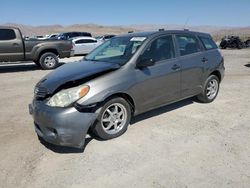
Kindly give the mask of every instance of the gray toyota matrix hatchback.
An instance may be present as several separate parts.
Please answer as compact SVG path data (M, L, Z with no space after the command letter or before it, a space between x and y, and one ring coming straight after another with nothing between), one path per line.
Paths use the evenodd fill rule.
M190 97L195 96L202 102L207 103L212 102L217 96L219 89L219 85L224 75L224 65L223 58L216 45L209 34L187 31L161 31L149 32L132 33L115 37L104 43L80 61L63 65L40 80L37 84L34 90L34 98L32 104L29 105L29 110L33 117L35 126L36 133L46 141L58 145L75 147L80 148L84 146L85 136L89 130L102 139L109 139L117 137L121 135L126 131L132 116Z

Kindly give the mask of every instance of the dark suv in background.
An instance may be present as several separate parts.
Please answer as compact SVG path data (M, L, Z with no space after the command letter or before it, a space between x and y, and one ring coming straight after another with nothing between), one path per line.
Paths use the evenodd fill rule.
M84 146L84 140L86 135L89 130L102 139L109 139L117 137L125 132L130 122L131 117L149 110L187 98L197 96L200 101L206 103L212 102L216 97L218 93L220 83L224 75L224 61L222 56L216 45L209 34L187 31L157 31L151 32L132 33L115 37L105 42L80 61L73 63L63 65L43 78L36 86L33 102L29 107L30 112L33 116L35 124L35 129L38 135L48 142L59 145L79 147Z
M63 33L60 33L57 37L57 39L61 39L66 40L76 37L81 37L83 36L92 37L91 33L85 32L67 32Z

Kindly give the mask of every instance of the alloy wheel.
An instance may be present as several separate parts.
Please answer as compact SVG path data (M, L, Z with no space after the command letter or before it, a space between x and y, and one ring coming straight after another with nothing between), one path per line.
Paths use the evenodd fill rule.
M127 116L127 111L124 105L123 105L119 103L114 103L107 107L104 111L101 118L101 124L104 131L109 134L115 134L119 132L124 126L126 123L128 115Z
M209 99L211 100L215 98L217 94L218 90L218 81L216 79L212 79L212 81L211 79L207 86L206 93L206 94L208 98Z
M55 58L51 56L47 56L44 61L45 65L50 68L53 67L55 67L53 66L57 63L56 62Z

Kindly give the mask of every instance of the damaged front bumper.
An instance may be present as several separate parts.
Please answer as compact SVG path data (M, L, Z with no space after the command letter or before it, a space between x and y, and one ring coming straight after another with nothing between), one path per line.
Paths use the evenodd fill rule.
M53 144L57 145L74 147L78 148L82 148L84 145L86 135L90 126L93 124L97 117L97 114L93 112L80 112L74 107L63 108L47 106L44 101L33 100L32 104L29 105L29 111L32 116L34 120L35 128L36 133L46 141Z

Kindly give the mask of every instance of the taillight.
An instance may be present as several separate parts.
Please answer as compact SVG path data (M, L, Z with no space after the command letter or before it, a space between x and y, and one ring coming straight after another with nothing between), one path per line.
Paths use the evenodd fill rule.
M71 49L75 48L74 47L74 43L72 41L71 43Z

